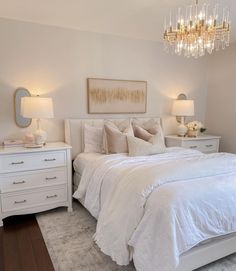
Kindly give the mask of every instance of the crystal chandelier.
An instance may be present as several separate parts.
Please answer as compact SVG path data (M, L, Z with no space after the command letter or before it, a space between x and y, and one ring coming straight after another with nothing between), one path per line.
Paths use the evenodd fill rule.
M196 0L196 4L192 6L188 6L185 11L185 15L181 12L181 8L178 9L178 13L175 20L172 20L172 14L170 13L169 23L167 25L166 19L164 25L164 47L167 52L171 52L188 57L193 57L197 58L201 56L204 56L206 51L210 54L215 50L224 49L229 46L230 36L230 26L229 9L224 7L221 19L219 15L219 6L217 3L211 13L208 4L204 3L201 7L198 3L198 0Z

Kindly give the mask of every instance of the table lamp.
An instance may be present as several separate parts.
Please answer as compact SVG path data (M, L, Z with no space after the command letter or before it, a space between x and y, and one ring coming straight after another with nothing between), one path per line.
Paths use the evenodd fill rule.
M33 97L23 97L21 100L21 115L26 118L30 118L38 120L37 121L37 129L34 133L35 143L37 145L45 145L46 143L47 137L47 133L41 127L41 119L47 119L52 118L54 117L53 108L53 103L52 98L44 98L37 96Z
M172 115L176 116L181 117L181 122L179 126L177 128L177 132L178 136L183 137L185 136L188 130L184 123L185 119L185 117L190 116L194 116L194 101L192 100L174 100L173 105L172 111Z

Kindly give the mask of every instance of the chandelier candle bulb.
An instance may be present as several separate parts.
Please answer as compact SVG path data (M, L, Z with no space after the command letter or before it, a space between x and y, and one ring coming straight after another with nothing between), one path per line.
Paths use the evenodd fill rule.
M226 21L229 25L229 18L230 14L229 9L227 9Z
M218 16L218 12L219 6L217 3L214 10L214 18L217 22Z
M195 10L195 21L197 21L198 17L198 1L196 1Z
M180 23L181 17L181 8L179 8L178 11L178 15L177 19L178 23Z
M205 19L207 22L208 14L208 9L209 5L207 4L205 4Z

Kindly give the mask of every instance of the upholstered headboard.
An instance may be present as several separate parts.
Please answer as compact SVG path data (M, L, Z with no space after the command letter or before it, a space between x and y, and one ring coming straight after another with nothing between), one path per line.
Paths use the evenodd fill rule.
M72 146L72 159L74 159L79 153L83 152L84 147L83 140L83 127L84 123L94 126L103 127L105 119L69 119L65 120L65 139L66 143ZM142 121L146 121L150 119L154 119L158 121L161 125L161 120L162 119L154 117L156 118L134 118ZM108 118L115 123L126 119L112 119Z

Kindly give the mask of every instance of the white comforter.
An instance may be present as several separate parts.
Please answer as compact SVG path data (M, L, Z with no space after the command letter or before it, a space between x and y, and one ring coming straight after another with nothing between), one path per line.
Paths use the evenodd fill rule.
M167 153L146 157L129 157L125 155L113 155L100 158L87 166L83 173L80 186L73 196L81 201L94 217L98 219L97 228L94 238L98 245L104 253L111 256L114 261L121 265L127 265L132 257L137 271L173 271L178 264L180 255L199 243L210 238L234 232L236 231L236 156L231 154L222 154L204 155L197 151L175 148L170 148Z

